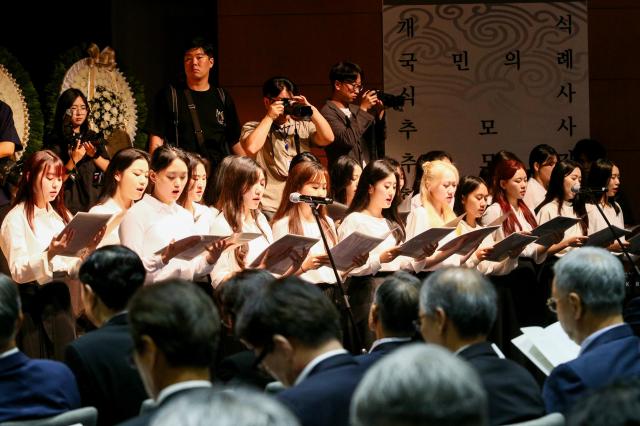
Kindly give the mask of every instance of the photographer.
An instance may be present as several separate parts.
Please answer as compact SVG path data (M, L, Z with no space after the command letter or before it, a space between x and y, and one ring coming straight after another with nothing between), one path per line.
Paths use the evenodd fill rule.
M378 98L376 90L363 90L362 81L362 70L358 65L348 62L340 62L331 68L329 76L333 90L332 95L320 112L327 119L335 136L335 141L325 148L329 163L330 170L340 156L347 155L352 158L363 168L367 163L384 157L385 122L384 117L385 112L383 102ZM361 103L356 104L358 97Z
M275 212L280 204L291 160L298 154L310 150L311 145L322 146L330 144L334 137L331 128L325 119L313 105L303 96L298 94L294 83L284 77L273 77L263 84L263 101L267 113L260 122L254 121L246 123L242 128L240 142L233 147L235 154L255 157L257 162L267 171L266 187L262 201L263 212L270 218Z
M0 179L2 186L0 189L0 206L4 206L10 202L11 196L9 185L12 179L10 175L11 169L15 163L11 159L15 151L22 150L22 146L14 123L12 110L9 105L0 100Z
M101 189L103 173L106 169L109 163L104 141L99 134L89 129L89 107L87 99L79 89L70 88L63 92L58 99L56 107L53 130L45 140L45 147L55 152L62 160L67 172L65 179L64 193L65 203L70 211L74 214L79 211L88 211L97 201Z

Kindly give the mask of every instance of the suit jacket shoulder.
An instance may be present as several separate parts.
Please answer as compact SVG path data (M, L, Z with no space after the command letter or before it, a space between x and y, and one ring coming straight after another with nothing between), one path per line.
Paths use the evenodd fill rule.
M0 359L0 422L11 419L44 417L56 415L80 406L80 397L74 376L67 366L56 361L31 359L21 352Z
M468 361L479 375L488 395L490 423L495 425L514 423L536 418L544 415L544 406L539 386L531 375L525 368L510 360L499 358L488 341L470 346L459 353L460 357Z
M329 425L334 426L349 425L349 407L353 393L363 375L365 368L357 363L350 354L340 354L327 359L317 365L301 383L278 394L277 398L291 409L298 418L303 426Z
M596 338L576 359L560 365L553 370L544 385L543 394L546 407L548 412L567 412L576 400L584 396L588 393L603 387L617 380L640 377L640 339L634 335L630 326L625 324L609 330Z
M146 392L136 369L130 362L130 355L133 348L133 343L125 315L117 315L102 327L86 334L70 344L67 348L65 356L65 361L75 374L80 390L83 406L95 406L99 411L98 425L114 424L138 415L141 402L147 398ZM121 395L128 395L124 399Z

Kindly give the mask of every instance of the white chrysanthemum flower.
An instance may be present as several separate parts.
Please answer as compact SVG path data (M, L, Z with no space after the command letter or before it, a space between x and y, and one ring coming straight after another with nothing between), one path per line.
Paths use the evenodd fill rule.
M95 110L94 114L93 112L93 116L95 119L99 119L100 117L100 112L97 110Z
M112 107L110 112L114 115L117 115L118 114L118 110L115 106L113 107Z
M108 124L105 120L101 121L100 126L101 129L106 129Z
M110 110L111 108L111 104L109 102L105 102L103 106L104 110Z
M103 120L109 122L111 118L111 114L108 112L107 112L103 114Z

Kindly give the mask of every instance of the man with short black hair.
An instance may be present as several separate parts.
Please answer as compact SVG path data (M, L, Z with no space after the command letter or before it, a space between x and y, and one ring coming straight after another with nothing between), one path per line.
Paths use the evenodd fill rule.
M260 121L251 121L243 124L239 144L233 147L236 154L253 157L266 171L266 186L262 201L263 211L271 217L279 207L292 159L303 152L310 151L312 146L325 146L335 139L329 124L316 108L304 96L299 93L296 85L288 78L281 76L269 78L263 85L263 102L266 113ZM295 108L303 107L309 115L299 116L295 114Z
M375 333L376 339L373 343L368 354L360 355L356 359L361 365L370 366L383 356L400 347L412 341L416 334L415 322L418 318L418 312L420 280L414 276L404 271L398 271L386 279L376 290L369 314L369 329Z
M229 93L221 88L214 87L210 81L210 74L214 64L214 47L209 41L201 37L195 37L187 42L182 49L185 82L168 86L157 95L149 116L147 127L149 135L149 154L165 143L180 147L185 151L199 153L211 163L212 177L217 166L224 157L232 153L233 146L238 143L240 132L240 125L235 105ZM204 194L206 199L209 194Z
M17 286L11 279L4 274L0 274L0 422L23 419L29 419L53 416L80 407L80 397L74 376L70 370L63 363L48 360L30 359L16 347L15 337L23 318Z
M545 411L539 388L531 374L515 362L500 357L486 339L495 321L497 310L497 296L492 284L475 269L461 268L447 268L438 271L428 277L421 288L420 297L420 328L425 341L443 346L471 364L477 372L487 392L489 407L489 420L492 425L508 424L541 417Z
M330 169L340 156L346 155L352 158L363 168L367 163L384 157L385 153L384 148L385 133L384 106L377 96L376 90L363 90L363 71L358 65L350 62L339 62L332 67L329 74L332 91L331 97L321 109L321 113L329 123L335 136L334 141L325 148L328 159ZM356 104L359 98L360 102Z
M93 324L99 328L86 334L68 345L65 354L65 361L74 373L78 382L83 406L93 406L98 409L98 425L111 425L137 415L141 404L146 398L144 388L137 372L129 360L133 345L129 330L126 307L131 297L143 284L146 273L142 262L136 253L126 247L118 245L109 245L97 249L86 258L79 270L79 278L82 283L83 299L86 314Z
M580 354L575 360L559 365L551 373L544 384L543 395L547 411L566 413L580 398L617 380L639 378L640 374L640 339L634 335L630 326L622 321L622 306L625 295L625 276L622 263L612 254L603 248L585 247L570 252L561 258L554 266L555 277L552 286L552 296L548 302L550 309L557 313L558 319L569 337L581 346Z
M148 425L158 410L173 399L191 393L196 394L211 387L211 368L219 340L220 328L220 318L214 304L209 297L192 283L179 279L170 279L141 289L132 299L129 305L129 318L134 345L134 359L148 394L155 400L154 408L122 424L127 426Z
M262 364L272 375L289 388L278 394L277 398L295 413L303 426L337 426L349 424L349 406L353 392L365 369L342 347L340 317L333 303L316 287L296 277L289 277L267 284L261 293L245 303L239 315L236 328L238 336L256 352L258 365Z

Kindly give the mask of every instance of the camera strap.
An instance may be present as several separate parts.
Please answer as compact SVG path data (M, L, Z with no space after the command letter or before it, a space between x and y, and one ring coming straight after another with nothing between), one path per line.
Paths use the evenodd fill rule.
M205 148L205 143L204 134L202 130L199 118L195 104L190 90L187 87L184 91L185 97L187 101L187 105L193 122L194 130L197 141L201 151L202 155L206 155L207 151Z
M175 146L179 146L178 126L179 122L178 115L178 109L176 89L173 85L170 85L171 96L172 104L172 111L174 115L174 120L173 120L175 136Z

